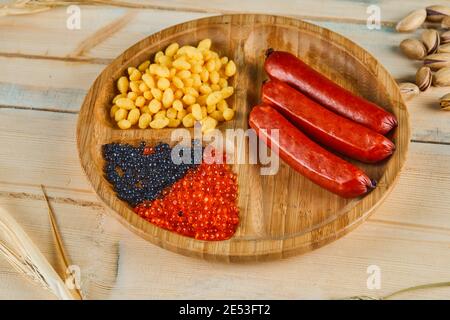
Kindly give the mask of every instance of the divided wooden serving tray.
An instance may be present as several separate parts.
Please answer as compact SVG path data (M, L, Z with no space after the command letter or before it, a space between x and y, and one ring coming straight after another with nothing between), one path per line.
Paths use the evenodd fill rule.
M326 29L302 21L284 17L265 15L244 14L211 17L183 23L161 31L144 39L127 50L107 66L92 86L81 108L77 130L77 142L81 164L93 188L103 202L120 221L138 235L164 248L186 255L225 261L258 261L285 257L313 250L342 236L366 219L391 191L405 161L410 137L410 127L408 114L396 83L389 73L369 53L346 38ZM233 170L238 174L239 190L240 225L234 237L229 240L208 242L185 237L159 228L136 215L128 205L117 198L103 174L102 144L113 142L136 143L143 140L153 145L161 141L169 142L171 129L156 130L150 129L119 130L109 118L110 102L116 93L116 80L125 73L128 67L137 65L174 41L183 44L197 44L202 38L212 38L214 50L235 60L238 72L234 79L236 93L228 100L236 106L237 114L235 119L220 126L220 128L248 128L247 118L252 106L258 103L261 84L266 77L263 70L264 52L269 47L294 53L314 68L346 88L380 105L397 116L399 124L391 136L397 148L392 157L381 164L371 165L354 162L365 170L369 176L378 180L377 188L364 197L350 200L343 199L313 184L282 162L278 173L273 176L260 176L258 165L234 165Z

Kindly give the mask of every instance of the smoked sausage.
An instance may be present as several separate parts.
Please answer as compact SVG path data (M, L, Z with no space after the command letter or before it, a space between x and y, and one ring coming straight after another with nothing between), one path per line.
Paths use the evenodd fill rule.
M363 195L375 187L375 182L372 182L366 174L359 168L328 151L310 139L272 107L265 105L258 105L253 108L249 117L249 126L254 129L259 137L264 140L271 149L279 154L280 158L282 159L295 170L313 182L326 189L345 198L351 198ZM278 129L278 140L273 133L273 129Z
M348 157L368 163L374 163L383 160L393 153L395 146L389 139L382 135L355 122L341 116L325 108L307 97L287 84L283 82L274 79L264 83L262 87L262 102L272 106L297 126L304 132L314 140Z
M291 53L270 49L266 51L265 70L271 79L274 78L287 83L330 110L384 135L397 126L397 120L394 115L386 111L377 105L358 96L343 88L310 67Z

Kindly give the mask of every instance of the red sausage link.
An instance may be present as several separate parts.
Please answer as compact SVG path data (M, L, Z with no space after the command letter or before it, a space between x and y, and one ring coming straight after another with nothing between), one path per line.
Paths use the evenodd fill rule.
M260 105L253 108L249 117L249 124L256 132L259 137L266 140L269 147L273 149L277 147L279 156L289 165L294 169L315 183L332 192L346 198L351 198L360 196L368 192L374 185L369 178L362 170L321 147L310 139L273 108L268 106ZM279 129L279 140L273 139L271 132L272 129Z
M342 154L354 159L369 163L374 163L382 160L392 154L395 149L395 145L386 137L353 121L347 119L325 108L307 97L287 84L283 82L273 79L263 84L262 91L262 102L272 106L295 124L308 135L318 142Z
M287 83L327 108L345 117L372 129L381 134L385 134L397 126L397 120L395 116L375 104L355 95L349 91L341 87L310 67L291 53L269 49L266 54L265 69L270 78L274 78Z

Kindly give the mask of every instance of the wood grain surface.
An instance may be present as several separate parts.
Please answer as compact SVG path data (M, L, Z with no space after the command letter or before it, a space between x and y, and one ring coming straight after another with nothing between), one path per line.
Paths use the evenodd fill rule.
M361 294L381 296L409 286L448 280L450 261L450 200L446 197L450 184L450 114L440 111L437 101L449 88L432 88L406 103L411 116L412 138L408 158L397 185L387 199L366 222L345 237L313 252L283 260L256 264L227 264L210 262L178 255L150 244L121 226L114 218L107 215L103 206L97 199L83 173L78 161L75 136L78 111L89 88L105 66L128 47L155 32L180 22L223 13L254 12L292 16L306 19L348 37L368 51L398 80L412 79L420 63L408 60L397 50L401 39L420 36L421 29L412 34L398 34L391 26L409 11L431 4L446 3L442 1L409 0L398 6L398 1L380 0L375 3L381 8L382 26L380 30L368 30L365 24L368 1L313 1L277 2L262 0L248 2L228 0L225 7L221 1L165 1L141 0L155 8L137 10L99 6L82 6L82 29L69 31L65 26L68 15L63 7L38 15L0 18L0 114L0 205L12 213L51 262L56 262L53 242L45 204L39 185L45 185L55 210L64 241L73 262L80 266L83 290L88 299L113 298L336 298ZM29 283L0 257L0 298L51 299L52 296ZM442 288L406 293L396 298L450 299L450 289ZM135 17L115 33L104 37L98 37L101 29L130 12L135 12ZM366 287L367 267L376 264L381 270L381 288L372 290ZM76 58L73 54L89 37L97 37L98 43Z

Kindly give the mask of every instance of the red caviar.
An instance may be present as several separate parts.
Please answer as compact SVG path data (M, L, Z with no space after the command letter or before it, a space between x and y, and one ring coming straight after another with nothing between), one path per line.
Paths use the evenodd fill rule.
M198 167L191 170L181 179L164 192L162 198L149 202L142 203L135 207L135 212L145 219L158 226L180 234L202 240L227 240L234 234L239 222L238 209L236 204L237 196L237 179L226 164L209 164L203 163Z

